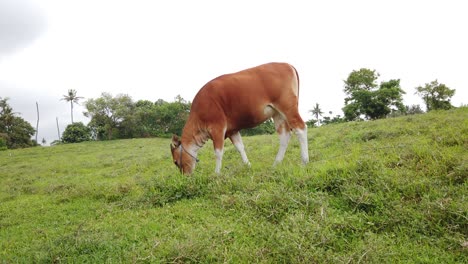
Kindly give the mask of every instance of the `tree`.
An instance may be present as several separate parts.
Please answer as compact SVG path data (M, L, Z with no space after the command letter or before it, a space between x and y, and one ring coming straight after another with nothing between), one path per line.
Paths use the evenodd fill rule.
M425 112L421 109L420 105L410 105L412 106L406 105L404 111L398 110L393 111L387 116L390 117L397 117L401 116L410 115L421 114Z
M322 116L323 113L321 109L320 108L318 103L317 102L315 106L312 110L308 111L310 112L315 116L317 121L317 125L321 125L320 124L319 116Z
M344 82L345 82L345 86L344 90L346 94L351 94L355 91L363 90L368 91L372 90L378 86L376 82L380 74L375 71L377 70L373 70L362 68L358 71L353 71Z
M160 106L166 103L168 103L162 99L158 99L154 104L158 106Z
M134 116L135 114L135 122L137 125L134 136L137 137L148 137L155 136L156 124L155 120L157 119L155 112L156 104L148 100L140 100L136 102L135 107Z
M312 128L317 126L316 125L317 120L311 119L305 122L305 123L308 128Z
M381 82L379 89L375 91L375 96L373 102L372 109L366 114L372 119L377 119L385 117L393 111L398 110L404 112L406 108L403 103L402 95L406 93L401 89L401 88L399 79L393 79L386 82Z
M407 105L406 107L405 105L406 110L406 114L411 115L417 114L421 114L425 112L421 109L420 105L410 105L412 106Z
M8 102L9 98L4 98L3 100L0 96L0 130L4 131L4 132L8 133L11 128L11 127L14 117L13 109L9 106Z
M135 130L133 132L133 137L145 137L154 136L163 137L170 136L173 134L181 134L183 128L188 118L191 105L191 103L187 101L179 95L175 97L175 101L170 103L160 99L153 103L146 100L141 100L137 101L135 109L133 113L134 115Z
M65 143L75 143L92 140L91 139L91 133L90 129L81 122L76 122L78 123L73 123L67 126L62 136L62 142Z
M108 93L102 93L100 98L94 99L90 99L85 102L85 106L87 110L84 115L91 118L91 122L87 125L91 128L93 136L97 139L106 139L108 140L116 138L125 138L123 134L129 134L129 130L134 129L134 123L132 119L133 110L135 106L130 96L122 94L120 94L115 97Z
M420 95L426 105L427 112L428 111L442 109L440 110L449 109L453 107L450 102L450 98L455 94L455 89L451 89L444 84L440 83L436 80L430 83L426 83L424 87L420 86L416 87L416 94Z
M84 98L82 97L77 96L77 91L73 89L69 89L67 95L63 95L63 98L60 100L66 100L64 101L70 102L71 110L71 123L73 123L73 105L74 103L78 104L78 102L81 98L82 99Z
M0 136L2 143L0 145L6 145L8 149L21 148L35 146L35 143L30 139L34 134L35 130L29 123L22 118L15 115L12 108L8 105L8 98L2 99L0 96Z
M163 137L170 136L173 134L181 134L183 128L188 118L191 106L191 103L185 100L179 95L175 99L175 101L170 103L160 99L153 103L147 100L140 100L135 103L128 95L118 95L114 98L111 94L103 93L100 98L87 100L84 104L87 110L84 115L92 119L87 126L91 129L92 137L99 140L106 139L150 137L154 136Z
M322 123L325 125L337 123L341 123L345 122L344 118L343 118L339 115L337 115L333 117L324 117L324 119Z
M169 136L173 134L181 134L184 126L187 121L190 111L191 103L185 100L179 95L176 97L174 102L168 103L163 103L155 108L156 124L156 132L158 136Z
M400 88L400 79L389 80L378 85L377 82L379 75L376 71L363 68L358 71L353 71L344 82L345 86L344 90L347 95L343 109L345 115L345 119L349 121L354 120L358 120L363 117L366 119L377 119L385 117L394 110L405 111L402 96L405 92Z

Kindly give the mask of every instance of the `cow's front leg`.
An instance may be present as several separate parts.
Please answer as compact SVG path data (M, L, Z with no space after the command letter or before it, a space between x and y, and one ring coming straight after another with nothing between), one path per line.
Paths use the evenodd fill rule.
M221 168L222 164L223 150L223 148L219 149L214 148L216 149L215 150L216 162L215 173L220 173Z
M213 143L216 160L215 173L220 173L221 168L222 164L223 153L224 149L224 136L225 132L223 130L222 133L218 133L212 136Z
M247 157L245 150L244 144L243 144L241 136L239 132L236 132L229 136L229 137L231 141L234 145L240 154L243 161L246 165L250 166L250 163Z
M289 126L285 120L280 114L277 114L273 116L273 117L276 129L278 133L280 141L278 153L277 154L273 165L275 165L281 162L284 158L286 150L288 146L291 135Z

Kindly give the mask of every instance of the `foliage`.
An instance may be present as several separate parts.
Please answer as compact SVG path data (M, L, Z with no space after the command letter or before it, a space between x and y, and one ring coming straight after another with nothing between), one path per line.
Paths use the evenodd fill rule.
M174 102L169 103L159 99L154 103L147 100L140 100L135 103L129 95L118 95L115 97L107 93L103 93L100 98L94 99L89 99L85 104L87 111L83 114L92 119L88 125L92 131L93 137L99 140L103 140L146 137L165 137L174 134L180 134L185 124L189 114L191 103L183 99L180 95L176 97Z
M344 82L345 82L344 92L349 95L358 90L362 90L369 91L373 90L378 86L376 82L380 74L375 71L377 70L373 70L362 68L358 71L353 71Z
M173 103L163 103L155 104L155 108L154 115L157 117L156 122L157 125L154 131L154 136L170 136L173 134L181 135L184 126L188 118L190 111L191 103L185 100L179 95L178 95Z
M410 115L421 114L425 112L421 109L420 105L410 105L412 106L406 105L404 111L398 110L392 110L392 112L387 116L390 117L397 117L401 116Z
M421 109L420 105L410 105L412 106L407 105L406 107L405 105L406 110L405 113L409 115L420 114L424 113L425 112Z
M318 120L311 119L305 122L305 123L308 128L316 127L317 126L316 123L318 123Z
M12 109L8 103L8 98L2 99L0 96L0 138L5 142L7 147L11 149L29 147L37 145L30 139L34 134L35 130L29 123L22 118L15 115Z
M345 86L344 90L347 95L345 99L345 104L343 111L345 115L345 119L349 121L354 120L358 120L363 117L366 119L377 119L384 118L394 110L404 111L404 106L402 102L402 96L405 92L400 88L400 80L389 80L378 85L377 82L379 75L376 71L363 68L358 71L353 71L344 82Z
M450 102L450 98L455 94L455 89L451 89L444 84L440 83L436 80L430 83L426 83L424 87L420 86L416 88L416 94L420 95L426 105L427 111L436 110L445 110L449 109L453 107Z
M265 134L272 134L276 131L274 123L271 119L268 119L268 120L261 124L256 127L242 130L241 133L242 135L249 136Z
M65 143L77 143L91 140L91 133L90 129L81 122L79 122L68 125L62 135L62 142Z
M136 137L149 137L156 136L154 132L157 127L157 117L154 110L155 106L152 101L144 100L138 100L135 105L135 110L134 114L138 124L136 131Z
M345 119L340 116L341 115L337 115L332 118L327 116L324 117L322 123L326 125L331 124L341 123L345 122Z
M60 140L55 140L50 143L51 146L63 144L61 143L64 143Z
M123 130L120 134L130 134L129 130L133 130L133 120L131 116L134 109L134 104L130 96L122 94L120 94L115 97L108 93L102 93L100 98L94 99L89 99L84 103L87 110L84 115L92 119L88 125L91 129L93 135L97 140L121 138L120 137L118 128L123 127ZM127 126L121 126L124 124Z
M7 143L6 138L3 137L1 133L0 135L0 151L8 149L7 148Z
M175 98L175 101L170 103L160 99L153 103L147 100L141 100L136 102L135 121L137 129L133 135L133 137L168 137L174 134L180 135L188 117L191 105L191 103L185 100L180 95Z
M158 263L388 263L467 263L466 238L468 207L466 201L468 152L467 107L445 111L436 111L426 114L367 122L335 124L309 130L310 164L300 167L300 150L297 140L292 139L284 163L271 167L279 144L276 136L244 137L244 143L253 167L245 168L233 144L226 143L222 175L213 174L214 158L211 146L205 146L199 153L200 162L194 175L190 177L180 175L169 158L169 139L146 139L88 142L0 152L0 259L7 263L50 263L55 262L102 263L127 262Z
M73 104L78 104L79 100L84 98L82 97L77 96L77 91L73 89L69 89L67 95L63 95L63 98L60 100L65 100L66 102L70 102L71 110L71 121L73 124Z

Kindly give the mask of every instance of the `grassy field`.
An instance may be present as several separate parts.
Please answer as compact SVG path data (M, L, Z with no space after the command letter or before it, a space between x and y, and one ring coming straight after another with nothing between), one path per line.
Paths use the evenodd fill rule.
M271 167L279 145L277 135L245 137L244 142L252 167L245 167L232 144L226 141L222 174L214 174L214 156L210 141L201 151L199 164L194 175L188 177L180 175L170 159L168 139L141 139L61 145L0 152L0 263L33 262L60 263L77 262L100 263L178 263L185 262L220 263L468 263L468 182L468 107L454 110L368 122L354 122L309 129L309 148L311 163L301 167L298 140L292 139L282 165Z

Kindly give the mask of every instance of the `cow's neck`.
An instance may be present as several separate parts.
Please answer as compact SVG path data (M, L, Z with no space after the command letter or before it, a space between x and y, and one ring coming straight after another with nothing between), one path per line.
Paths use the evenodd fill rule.
M209 134L206 132L199 129L195 129L191 126L186 125L182 133L181 140L183 147L187 149L195 158L199 150L206 142L209 138Z

